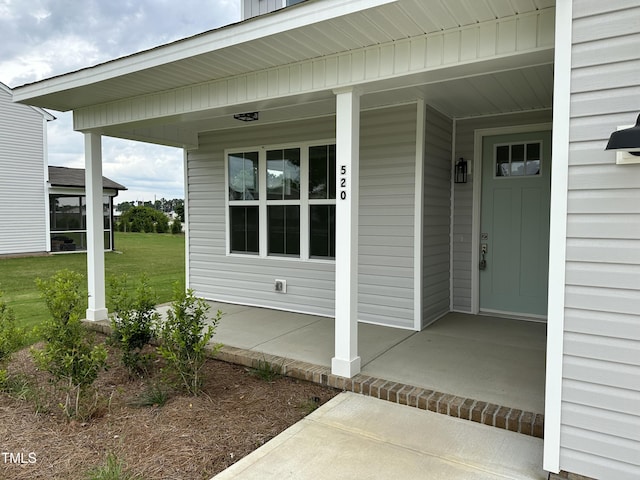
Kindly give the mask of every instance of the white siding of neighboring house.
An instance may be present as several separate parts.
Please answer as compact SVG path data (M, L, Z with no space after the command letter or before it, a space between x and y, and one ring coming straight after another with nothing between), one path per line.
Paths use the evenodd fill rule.
M45 203L45 176L44 141L45 121L42 113L33 108L12 102L11 92L0 86L0 217L2 224L0 231L0 254L43 252L47 250L46 233L46 219L47 213Z
M425 137L423 232L423 296L422 327L427 325L449 311L450 305L450 253L451 209L451 165L452 133L453 120L427 107Z
M640 478L640 165L615 165L615 153L603 151L609 135L617 126L633 124L640 110L640 91L638 47L640 43L640 5L634 1L605 2L576 0L573 7L573 22L569 166L564 343L560 452L560 469L599 479L631 480Z
M463 312L472 312L471 292L472 274L472 268L477 267L471 265L472 243L473 173L472 171L466 184L454 184L453 252L453 310ZM462 157L467 160L469 166L473 166L474 152L474 135L476 130L503 127L538 124L551 122L551 111L547 110L486 117L456 121L455 159Z
M335 138L335 117L324 117L275 125L252 126L200 135L200 149L188 152L187 170L188 192L190 285L204 298L330 316L334 315L334 264L330 262L306 261L225 254L225 194L224 149L261 145L275 145ZM360 269L359 320L409 328L413 327L413 273L414 251L413 203L414 199L416 106L412 104L401 107L363 112L361 116ZM287 280L287 294L274 293L275 278Z

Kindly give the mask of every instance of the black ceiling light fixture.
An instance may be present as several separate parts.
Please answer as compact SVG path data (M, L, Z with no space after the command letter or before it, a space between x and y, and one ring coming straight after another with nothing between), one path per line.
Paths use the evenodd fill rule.
M259 120L259 112L248 112L244 113L234 114L233 117L234 119L246 122L256 121Z
M612 150L616 151L616 163L640 163L640 116L639 114L635 126L627 128L622 127L622 128L612 133L605 150Z

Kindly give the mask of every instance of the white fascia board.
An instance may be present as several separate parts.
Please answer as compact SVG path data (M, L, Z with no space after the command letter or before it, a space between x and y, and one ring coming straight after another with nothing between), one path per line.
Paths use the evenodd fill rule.
M94 66L18 87L13 90L14 102L28 102L29 99L87 85L159 66L184 59L256 40L280 33L318 23L372 8L396 2L397 0L335 0L312 2L304 3L291 8L256 17L211 31Z

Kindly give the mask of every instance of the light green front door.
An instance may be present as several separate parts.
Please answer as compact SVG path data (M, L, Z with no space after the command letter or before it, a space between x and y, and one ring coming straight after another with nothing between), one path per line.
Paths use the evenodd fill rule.
M547 316L549 229L551 160L551 131L483 137L481 220L481 258L484 245L486 266L480 264L480 310L488 312L499 312L524 315Z

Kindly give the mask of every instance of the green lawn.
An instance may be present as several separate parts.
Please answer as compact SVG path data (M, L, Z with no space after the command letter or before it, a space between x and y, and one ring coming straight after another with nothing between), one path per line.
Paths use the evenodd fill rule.
M127 273L133 280L145 272L158 297L158 304L172 301L172 284L177 281L184 284L185 260L183 235L132 233L117 233L115 239L116 252L108 252L105 256L107 277ZM74 253L35 257L0 259L0 289L4 294L4 299L15 312L19 324L28 327L34 326L47 317L48 313L35 283L36 278L47 278L63 268L74 270L86 276L86 253Z

